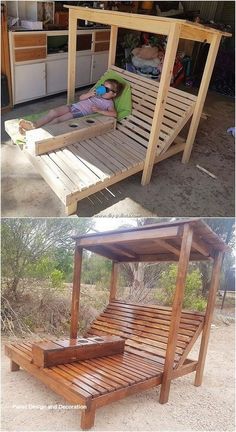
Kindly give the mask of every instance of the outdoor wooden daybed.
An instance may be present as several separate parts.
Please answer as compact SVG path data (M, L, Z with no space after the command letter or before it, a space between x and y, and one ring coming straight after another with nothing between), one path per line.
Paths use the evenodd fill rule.
M76 242L71 315L71 324L70 339L51 342L42 342L47 356L34 357L34 346L27 342L6 344L6 354L11 358L11 371L17 371L21 366L71 403L83 405L86 409L82 410L81 429L90 429L94 423L96 409L130 395L156 386L161 385L159 402L163 404L168 402L171 380L195 371L195 386L201 386L215 300L218 287L223 256L228 247L224 243L207 225L200 220L196 219L144 226L140 228L87 235L75 238ZM105 311L97 317L88 330L86 336L101 339L108 336L125 342L124 352L120 351L121 345L110 355L93 354L88 350L87 360L84 356L86 349L82 350L83 360L76 360L76 350L79 343L78 331L81 268L83 248L113 260L109 303ZM172 261L178 263L177 279L172 308L154 305L129 304L116 299L117 280L119 263L136 261L151 262ZM182 306L186 277L189 261L199 261L208 260L213 263L206 313L183 311ZM198 360L187 359L188 354L201 333L202 335ZM75 356L72 360L63 362L63 358L68 359L71 355ZM36 350L43 352L40 346L36 346ZM47 367L47 362L55 365ZM43 362L43 367L36 366Z
M51 140L53 146L48 145L42 154L25 149L25 154L34 166L66 206L67 215L77 212L77 202L138 172L143 171L142 178L142 185L147 185L150 181L154 164L183 151L183 163L188 162L199 123L215 61L222 36L231 36L230 34L184 20L125 13L72 6L66 6L69 10L68 84L68 103L73 103L75 91L75 76L80 73L76 68L76 40L77 20L82 19L111 26L108 69L112 69L119 73L131 84L133 108L132 115L118 123L112 132L98 129L95 135L90 138L84 138L74 135L68 140L64 133L55 139ZM118 27L168 36L168 40L160 83L150 80L116 67L115 62ZM189 93L170 87L172 72L180 38L209 43L209 51L198 95L194 96ZM179 135L184 126L192 116L187 140L182 139ZM6 125L7 132L10 127ZM56 145L58 141L58 151Z

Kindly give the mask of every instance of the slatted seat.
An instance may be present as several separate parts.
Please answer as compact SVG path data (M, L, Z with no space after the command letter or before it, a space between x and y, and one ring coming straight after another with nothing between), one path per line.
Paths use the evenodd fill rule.
M104 312L100 314L92 324L88 333L90 335L100 335L111 334L126 338L125 351L147 359L147 358L157 363L159 367L163 367L165 360L171 316L171 308L161 306L157 306L130 304L119 301L114 301L108 305ZM204 319L204 314L182 311L175 356L174 368L183 364L191 348L202 330Z
M66 207L68 214L75 212L78 201L118 182L138 172L143 170L152 123L154 110L159 87L158 83L128 72L113 66L112 69L122 75L131 84L133 109L129 117L117 123L116 130L88 139L81 140L65 147L36 156L32 155L31 149L24 148L24 153L33 165L51 187ZM185 124L191 116L195 105L196 97L174 88L170 88L169 91L160 134L156 149L156 162L168 157L167 151ZM18 120L7 120L4 125L8 134L14 138L18 124ZM184 146L173 144L171 151L173 155L181 150Z
M7 354L12 360L12 370L17 370L18 364L41 380L51 388L64 396L69 402L84 404L87 408L93 399L97 405L96 399L102 405L110 401L118 399L130 394L158 385L162 382L171 316L171 308L161 306L132 304L116 300L110 303L106 308L94 321L88 330L87 335L116 335L125 339L125 353L62 364L55 366L40 368L33 362L32 347L33 342L25 342L8 343L5 348ZM183 364L188 366L187 355L202 330L204 319L203 313L182 312L175 354L174 367L177 371Z
M151 378L160 378L163 368L154 361L147 359L142 359L131 353L125 352L121 354L76 362L41 369L42 373L44 374L45 378L49 377L56 382L63 388L66 388L85 401L109 393L137 384L139 384ZM14 357L18 355L21 359L24 363L29 365L37 372L40 368L33 364L32 347L32 342L25 342L7 344L6 349L7 355Z

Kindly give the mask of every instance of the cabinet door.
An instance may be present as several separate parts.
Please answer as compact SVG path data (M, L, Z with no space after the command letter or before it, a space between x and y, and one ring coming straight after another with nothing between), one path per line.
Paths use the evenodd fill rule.
M76 64L76 79L75 86L78 87L86 85L90 83L91 71L91 66L92 60L91 55L87 55L81 56L83 55L77 55Z
M45 74L45 63L34 63L36 64L18 65L15 66L14 93L15 93L14 98L14 102L17 103L40 97L44 96L46 95Z
M107 52L105 53L100 53L96 55L93 56L92 79L92 83L96 82L106 71L108 66L108 54Z
M67 89L67 85L68 65L68 59L66 58L62 58L64 59L52 60L47 62L47 94L52 94L58 92L63 91Z

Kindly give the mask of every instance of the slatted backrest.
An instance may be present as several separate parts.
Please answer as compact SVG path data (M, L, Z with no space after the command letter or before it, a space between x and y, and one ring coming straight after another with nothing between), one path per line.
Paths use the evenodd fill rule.
M159 83L152 80L121 69L112 65L112 69L119 73L124 78L128 81L131 86L132 94L132 113L128 118L117 123L117 129L134 139L144 146L147 147L149 139L155 106L159 87ZM159 141L157 144L157 151L159 155L168 143L168 142L175 138L181 130L183 122L185 123L192 114L194 105L196 101L196 96L184 92L176 88L170 87L168 94L163 120L159 137Z
M103 313L100 314L91 325L88 334L99 335L111 334L119 336L126 339L125 350L135 354L155 361L163 367L165 360L166 352L171 316L171 308L153 305L143 305L126 303L119 301L114 301L107 306ZM201 332L204 320L204 314L201 313L182 311L175 356L175 362L174 366L176 367L183 363L194 343Z

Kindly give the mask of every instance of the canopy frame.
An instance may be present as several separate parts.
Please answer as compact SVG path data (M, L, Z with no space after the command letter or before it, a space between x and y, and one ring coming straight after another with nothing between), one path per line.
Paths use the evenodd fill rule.
M76 54L76 42L77 20L81 19L111 26L110 43L108 62L108 68L115 66L116 44L118 31L119 27L132 30L144 31L150 33L166 35L168 39L158 94L157 96L149 141L146 154L141 183L146 186L150 181L155 161L155 154L157 145L157 141L160 133L171 78L179 41L179 39L186 39L201 42L208 43L210 46L193 114L187 138L184 146L182 162L186 164L189 160L199 124L209 85L220 43L222 36L231 37L231 34L214 29L200 24L189 22L185 20L126 13L115 11L111 11L64 5L69 11L69 30L68 53L68 90L67 103L70 104L74 100L75 90Z
M191 253L193 249L198 249L199 253L199 260L205 260L208 253L207 258L213 262L212 273L201 342L197 363L195 381L195 386L201 385L202 381L205 362L213 313L220 276L221 269L224 252L230 249L204 222L198 219L194 219L160 224L149 225L142 227L132 229L87 235L79 237L75 237L76 242L75 255L74 276L72 296L71 317L71 330L70 335L71 339L76 339L78 330L79 306L81 272L82 254L83 248L95 252L91 246L95 246L97 254L104 256L104 248L108 258L108 246L111 245L117 247L118 243L122 244L122 248L126 245L137 245L137 249L145 241L150 242L150 247L157 239L157 248L161 247L165 244L169 245L169 241L175 239L181 240L180 247L174 247L174 253L177 257L178 267L169 334L159 403L165 403L168 401L171 381L174 375L174 359L181 316L187 272L189 263L192 260ZM127 246L118 261L114 260L113 253L109 250L110 258L112 261L112 265L109 302L116 300L119 263L132 260L132 254ZM134 261L147 261L144 256L138 254ZM152 260L156 262L160 260L157 253L154 260L154 254L152 254ZM198 233L205 232L205 238ZM167 253L167 261L171 261Z

